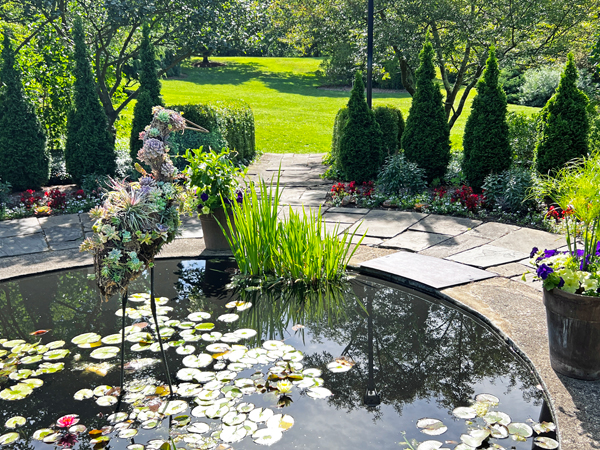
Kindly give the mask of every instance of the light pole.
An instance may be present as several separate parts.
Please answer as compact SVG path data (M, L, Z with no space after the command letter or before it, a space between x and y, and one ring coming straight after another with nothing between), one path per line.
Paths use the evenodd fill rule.
M374 4L374 0L368 0L368 31L367 54L367 103L370 109L372 107L372 76L373 54L373 26Z

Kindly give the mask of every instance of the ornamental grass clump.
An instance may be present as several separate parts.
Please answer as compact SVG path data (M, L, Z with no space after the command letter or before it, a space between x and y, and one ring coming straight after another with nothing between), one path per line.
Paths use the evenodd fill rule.
M227 224L221 224L223 229L228 228L231 234L227 238L239 268L242 277L262 281L318 288L328 283L341 281L344 277L347 265L363 238L361 238L354 249L350 248L355 232L351 233L345 232L339 237L337 226L332 232L327 232L320 212L304 211L297 213L291 208L285 212L285 218L278 220L279 205L281 194L278 179L274 189L264 181L260 182L258 191L252 187L240 203L235 203L233 207L233 220L227 216Z
M551 215L561 222L566 234L567 251L533 249L531 254L532 262L536 267L536 278L541 279L546 290L558 288L567 292L599 297L600 264L600 155L594 155L587 158L575 160L557 172L555 177L544 177L538 195L550 198L555 204L551 209Z
M150 167L150 174L136 162L136 168L142 175L138 182L120 181L111 179L109 189L104 195L104 204L91 210L90 215L95 221L93 226L94 236L86 239L79 249L83 251L93 252L97 284L101 292L105 296L124 291L130 282L138 276L144 269L152 266L154 258L164 244L171 242L176 236L180 224L179 207L183 199L184 189L178 182L181 178L170 160L166 143L169 134L188 128L185 119L177 112L159 107L155 107L153 120L140 135L144 143L138 154L138 159Z

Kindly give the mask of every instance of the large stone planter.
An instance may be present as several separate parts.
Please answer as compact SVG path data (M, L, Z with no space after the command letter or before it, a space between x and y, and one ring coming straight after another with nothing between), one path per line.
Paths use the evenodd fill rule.
M201 222L206 249L214 251L231 251L230 247L225 235L219 224L221 224L229 237L230 235L224 210L220 207L211 214L206 214L200 215ZM232 223L235 227L232 210L228 208L227 212Z
M546 307L550 353L552 368L559 373L574 378L586 380L600 380L600 298L568 293L557 288L550 291L544 290L544 303Z

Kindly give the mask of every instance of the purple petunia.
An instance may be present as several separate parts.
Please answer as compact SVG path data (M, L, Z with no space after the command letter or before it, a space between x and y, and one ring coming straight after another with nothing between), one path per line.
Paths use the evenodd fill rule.
M561 276L559 283L557 287L560 288L562 288L564 286L565 282L563 278Z
M202 193L200 197L203 202L206 202L208 200L209 196L207 193Z
M532 257L540 250L536 247L532 247L534 248L532 249L530 254L530 258L534 258Z
M554 272L553 268L545 264L542 264L538 267L537 272L537 276L543 280L545 280L550 274Z
M545 258L549 258L556 255L558 252L558 251L554 249L552 250L545 249L544 252L544 256Z

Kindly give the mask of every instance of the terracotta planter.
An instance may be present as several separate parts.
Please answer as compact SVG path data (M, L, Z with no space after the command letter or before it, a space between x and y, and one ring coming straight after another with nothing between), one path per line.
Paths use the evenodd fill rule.
M200 217L206 249L216 251L222 251L226 250L230 251L230 247L223 231L219 225L219 223L224 227L228 236L230 236L224 209L220 208L211 214L207 214L200 215ZM232 223L235 227L232 210L228 208L227 212Z
M600 380L600 298L568 293L558 289L550 291L544 290L544 303L546 307L550 353L552 368L559 373L574 378L586 380Z

